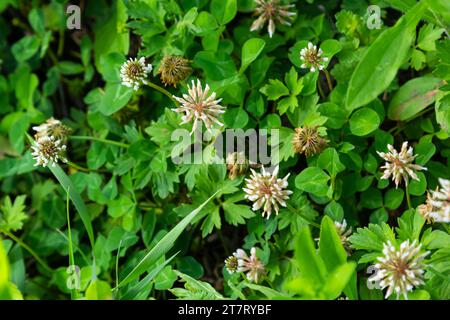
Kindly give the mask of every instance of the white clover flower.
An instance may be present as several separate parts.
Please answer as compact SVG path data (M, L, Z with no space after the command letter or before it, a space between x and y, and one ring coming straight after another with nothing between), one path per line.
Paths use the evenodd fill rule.
M254 31L262 29L268 20L268 32L271 39L276 29L276 23L287 25L291 25L290 21L297 13L290 11L291 8L295 8L295 4L284 5L280 5L279 0L254 0L257 6L254 12L254 16L259 16L253 23L251 26L250 31Z
M314 45L310 41L307 46L300 51L300 57L303 62L300 68L308 69L312 72L315 72L317 70L323 70L328 59L327 57L322 57L323 52L320 48L318 49L316 45Z
M273 173L267 172L263 166L260 173L256 173L253 169L250 169L252 174L249 179L245 179L247 183L245 188L243 188L244 192L246 193L245 198L253 202L252 210L256 211L263 207L263 211L262 216L267 215L267 219L269 218L272 212L273 207L276 215L278 215L279 209L279 205L286 207L286 203L285 200L289 199L289 195L293 192L289 190L285 190L288 186L287 180L290 174L288 174L282 179L276 178L280 167L276 166Z
M35 165L36 166L42 165L41 166L45 167L50 165L54 167L60 161L66 163L67 159L65 158L64 154L66 150L66 145L61 141L52 136L45 136L36 140L31 147L33 151L32 155L36 162Z
M236 270L238 272L246 272L247 279L252 282L258 283L261 278L265 273L265 268L261 261L260 261L256 255L256 248L252 247L250 253L251 253L250 258L244 250L240 249L233 253L233 257L237 258L238 266Z
M407 299L407 293L415 287L419 286L424 283L423 278L424 270L426 266L423 262L424 258L429 254L429 251L420 254L421 244L416 245L416 239L411 243L407 240L402 242L399 249L398 249L389 241L383 245L383 255L377 259L379 261L374 266L377 271L369 280L379 284L382 289L388 288L385 296L386 300L391 294L395 292L398 298L401 294Z
M386 161L385 165L380 168L384 169L384 173L381 179L388 179L392 174L392 180L395 181L396 187L397 188L402 179L405 181L405 185L408 186L409 177L415 180L420 181L414 170L427 170L426 168L416 164L412 163L417 156L413 154L413 148L411 147L408 148L408 143L406 140L402 145L401 151L399 152L390 144L387 145L389 152L387 153L377 151L378 155Z
M146 64L144 56L139 59L135 58L131 58L122 65L121 68L120 73L122 81L122 84L135 90L138 90L140 86L147 83L146 79L148 75L152 70L152 64Z
M352 232L352 228L351 227L347 228L347 223L345 219L343 219L342 223L338 222L339 221L334 221L334 224L336 228L337 232L340 237L341 242L348 255L351 253L351 248L348 239Z
M181 124L187 123L193 121L193 126L191 134L197 129L199 122L203 122L208 131L210 131L214 123L220 126L224 126L218 119L219 116L225 112L225 107L221 106L220 103L222 99L216 99L216 92L209 93L210 88L207 84L204 90L203 89L200 80L197 79L197 85L192 79L192 86L188 88L188 94L183 94L182 98L174 96L172 97L179 102L181 106L172 110L180 113L184 113Z
M31 127L35 132L36 130L35 139L37 140L42 137L48 136L52 136L57 140L62 140L63 142L67 140L67 136L71 133L72 130L66 126L62 124L60 120L55 119L51 117L44 123L38 126Z
M441 188L437 187L435 191L431 191L431 194L428 192L426 204L419 206L419 212L426 218L428 222L450 223L450 180L440 178L439 181Z
M225 261L225 267L228 272L228 273L232 274L236 272L237 272L239 266L238 259L235 252L233 255L229 256Z

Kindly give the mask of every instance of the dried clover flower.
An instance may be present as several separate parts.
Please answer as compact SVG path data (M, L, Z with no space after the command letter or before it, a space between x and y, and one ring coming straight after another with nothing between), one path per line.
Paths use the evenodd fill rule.
M316 154L320 152L327 146L327 142L319 133L317 127L305 127L301 128L296 128L292 141L293 147L296 153L305 154L306 158Z
M250 169L252 174L249 179L245 179L247 183L245 188L243 188L244 192L246 193L245 198L253 202L252 210L256 211L263 207L263 211L262 216L267 215L267 220L270 216L274 208L275 214L278 215L279 209L279 205L286 207L286 203L285 200L289 199L289 195L293 192L289 190L285 190L288 186L287 180L290 174L288 174L282 179L276 178L280 167L276 166L273 173L267 172L263 166L260 173L256 173L253 169Z
M187 78L187 77L191 72L192 70L189 65L189 60L182 58L184 57L168 55L163 57L160 64L158 71L161 80L166 86L169 85L176 87L179 82Z
M174 96L172 97L182 105L176 109L172 109L173 111L186 114L182 118L181 124L187 123L191 121L194 121L191 135L197 128L199 122L203 121L208 131L210 131L213 124L215 123L222 127L224 125L218 119L219 115L225 112L225 107L221 106L220 103L222 99L216 99L216 92L209 94L210 89L208 85L203 89L200 80L197 79L197 83L196 85L193 79L192 86L188 88L188 94L183 94L182 98Z
M431 195L428 191L426 203L421 205L418 207L419 213L425 217L428 223L435 222L450 223L450 180L440 178L439 181L441 188L437 187L435 191L431 191Z
M51 117L44 123L38 126L34 126L32 129L37 132L34 136L36 140L46 136L51 136L58 140L66 141L68 136L73 130L64 125L58 120Z
M395 181L396 189L402 180L402 178L405 182L405 185L408 185L409 177L415 180L420 181L414 170L427 170L426 168L412 163L417 156L413 154L413 148L411 147L408 148L408 143L406 140L402 145L401 151L399 152L390 144L387 145L389 152L387 153L377 151L378 155L386 161L385 165L380 168L384 169L384 173L381 179L388 179L392 174L392 180Z
M233 180L237 177L246 173L249 168L249 162L247 158L245 156L244 152L232 152L234 153L229 153L226 159L228 173L229 179Z
M120 73L122 81L122 84L135 90L138 90L141 85L147 84L146 79L148 75L152 70L152 64L146 64L144 56L139 59L135 58L131 58L122 65L121 68Z
M322 57L323 52L320 48L318 49L316 45L313 45L310 41L307 46L300 51L300 57L303 62L303 63L300 68L310 69L311 72L315 72L317 70L323 70L328 59L327 57Z
M44 167L50 165L54 167L58 162L60 160L66 164L67 160L64 155L66 149L66 145L60 140L52 136L43 136L36 140L31 147L33 151L32 155L35 161L36 161L35 166L39 166L40 165Z
M246 272L247 279L252 282L258 283L261 278L265 273L265 268L261 261L260 261L256 255L256 248L252 247L250 251L251 255L250 254L250 258L245 251L241 249L237 249L237 250L233 255L233 257L237 258L238 265L237 272Z
M423 260L429 253L428 251L424 253L420 253L421 248L421 244L416 245L416 239L411 243L407 240L402 242L399 249L398 249L389 241L383 245L383 255L377 259L379 261L374 266L377 271L369 280L379 284L381 289L388 288L385 298L388 298L391 294L395 292L398 298L402 293L407 300L407 293L416 287L424 283L423 277L425 266Z
M281 5L279 0L254 0L257 6L254 12L254 16L259 16L253 23L251 26L250 31L253 31L262 29L268 20L268 32L271 39L276 29L276 23L287 25L291 25L290 20L297 14L289 9L295 8L295 4Z
M352 228L351 227L347 228L347 223L345 219L343 219L342 223L335 221L334 224L336 228L338 234L340 238L342 244L348 255L351 253L351 248L348 239L352 232Z

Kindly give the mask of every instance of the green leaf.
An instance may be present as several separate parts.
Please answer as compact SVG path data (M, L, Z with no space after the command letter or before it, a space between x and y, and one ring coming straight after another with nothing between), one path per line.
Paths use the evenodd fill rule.
M108 282L96 279L89 285L86 291L86 299L89 300L111 300L112 298L112 293L111 288Z
M444 31L445 31L445 29L436 27L430 24L428 24L421 27L417 41L417 47L425 51L432 51L436 50L435 41L439 39Z
M26 195L17 196L14 200L13 204L9 196L5 197L3 204L0 208L0 229L3 229L7 231L16 231L22 229L24 220L26 220L28 217L25 211L25 203Z
M197 280L185 274L175 270L175 272L181 279L185 281L185 289L177 288L169 290L176 296L181 299L196 300L223 300L224 298L221 294L216 291L209 283L202 281Z
M389 105L387 113L388 117L392 120L397 120L404 121L411 118L423 110L428 106L435 102L437 93L439 92L439 87L445 83L445 82L438 78L428 77L418 77L420 78L415 78L407 82L396 92Z
M298 262L301 274L309 278L314 281L316 285L320 285L324 283L326 274L326 268L324 262L316 252L316 250L309 228L305 226L300 232L295 244L295 257Z
M40 43L40 41L38 37L34 35L30 35L32 36L26 36L20 39L19 41L12 45L11 50L15 58L18 62L23 62L31 58L37 51L39 47Z
M92 247L93 248L95 243L93 230L91 222L91 217L89 212L86 207L84 202L81 197L81 196L77 191L69 177L64 172L59 165L55 164L55 166L49 166L50 170L59 182L64 189L69 194L70 198L78 212L83 223L85 227Z
M132 88L129 88L119 83L111 84L113 83L108 83L105 88L105 92L102 92L102 96L99 107L99 111L106 115L110 115L118 111L124 107L128 103L132 96L133 90Z
M424 12L425 1L421 1L411 9L392 27L383 32L371 45L365 53L355 69L350 80L346 96L346 109L353 110L367 104L373 100L387 88L396 75L399 68L404 62L407 56L415 35L416 27Z
M418 240L419 242L419 237L422 229L425 223L425 219L415 210L411 209L412 210L405 211L402 216L397 219L399 227L396 228L397 233L400 240L408 240L406 239L414 240Z
M232 21L235 16L237 12L237 0L212 0L211 2L210 9L211 7L211 12L216 18L218 22L222 25L224 25Z
M383 243L387 242L389 240L394 244L396 243L395 236L390 226L385 223L379 224L369 224L368 227L362 228L357 229L356 233L349 237L349 241L351 242L353 248L358 249L367 250L382 251L383 247Z
M283 96L289 95L289 90L280 80L276 79L270 79L268 84L267 84L260 89L260 92L267 96L269 101L270 100L276 100Z
M356 268L356 262L350 262L337 266L328 276L326 280L325 284L320 292L325 296L325 299L333 300L339 297L344 289L346 287L354 273Z
M327 148L327 149L321 152L317 163L320 168L327 170L331 177L335 177L338 173L344 171L345 167L341 162L339 158L339 154L337 152L334 148Z
M347 262L347 255L345 250L342 244L333 221L328 216L324 216L322 220L320 229L319 248L319 253L323 260L327 268L328 272L331 272L341 265Z
M417 172L417 175L419 179L419 181L411 179L410 180L407 188L410 195L420 196L424 194L426 191L427 185L427 181L424 173L422 172Z
M145 272L155 264L158 260L170 250L174 244L176 240L187 226L197 215L210 200L214 198L219 191L216 191L213 195L185 217L150 250L144 257L133 269L118 285L119 288L138 278Z
M327 184L330 178L323 170L317 167L308 167L301 172L295 179L295 184L298 189L311 193L318 196L323 196L327 195L328 190L328 186Z
M364 136L373 132L379 127L380 123L380 119L377 113L373 110L369 108L363 108L354 112L349 121L350 130L354 135L359 136Z
M404 191L401 189L396 189L392 188L387 191L384 196L384 204L388 209L393 210L397 209L401 204L403 200L404 196Z

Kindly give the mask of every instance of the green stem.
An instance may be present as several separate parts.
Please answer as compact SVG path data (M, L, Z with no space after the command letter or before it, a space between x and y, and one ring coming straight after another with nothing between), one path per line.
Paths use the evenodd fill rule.
M124 148L129 148L129 144L123 143L117 141L100 138L88 136L70 136L69 138L72 140L88 140L92 141L101 142L107 144L113 145Z
M408 209L411 209L411 205L409 191L407 185L405 189L406 197L407 201Z
M319 91L319 93L322 99L325 100L325 96L319 80L318 79L317 84Z
M3 229L0 229L0 232L5 234L7 236L13 240L31 254L39 264L40 264L49 272L53 272L53 270L37 255L35 251L26 244L19 238L17 237L13 234Z
M326 77L327 82L330 93L333 89L333 85L332 84L330 75L327 69L323 69L322 71L323 71Z
M172 94L163 88L151 82L148 82L147 85L152 88L167 96L170 100L176 104L179 103L173 98Z

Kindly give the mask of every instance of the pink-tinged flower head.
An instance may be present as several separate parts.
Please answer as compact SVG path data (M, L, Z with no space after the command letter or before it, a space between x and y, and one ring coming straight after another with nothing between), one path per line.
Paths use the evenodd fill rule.
M253 15L258 16L251 26L250 31L261 30L268 21L268 32L270 37L272 37L275 31L276 27L276 23L287 25L291 25L292 17L296 15L296 13L289 10L295 8L295 4L281 5L279 0L255 0L256 5L257 5Z
M178 108L172 110L180 113L184 113L181 124L187 123L193 121L192 134L197 128L199 123L203 122L207 130L211 130L212 126L214 123L220 126L224 126L218 119L219 116L225 112L225 107L221 106L220 103L222 99L216 99L216 92L209 93L210 89L207 84L204 90L199 79L196 85L193 79L192 86L188 88L188 94L183 94L182 98L174 96L172 97L181 104Z
M381 179L387 179L391 176L397 187L403 179L405 181L405 185L408 185L409 177L415 180L420 181L415 171L418 170L427 170L426 168L416 164L413 164L413 162L417 156L413 154L413 148L411 147L408 148L408 143L406 140L402 145L401 151L399 152L390 144L387 146L389 151L388 153L380 152L377 151L378 155L386 161L384 166L380 168L385 170Z
M383 256L379 257L375 266L376 273L368 279L379 284L382 289L388 288L385 297L388 298L391 294L395 292L398 298L402 293L407 300L407 293L416 287L424 283L423 277L425 266L423 260L430 252L421 253L421 244L417 245L415 240L411 243L407 240L401 243L399 250L389 241L383 245Z

